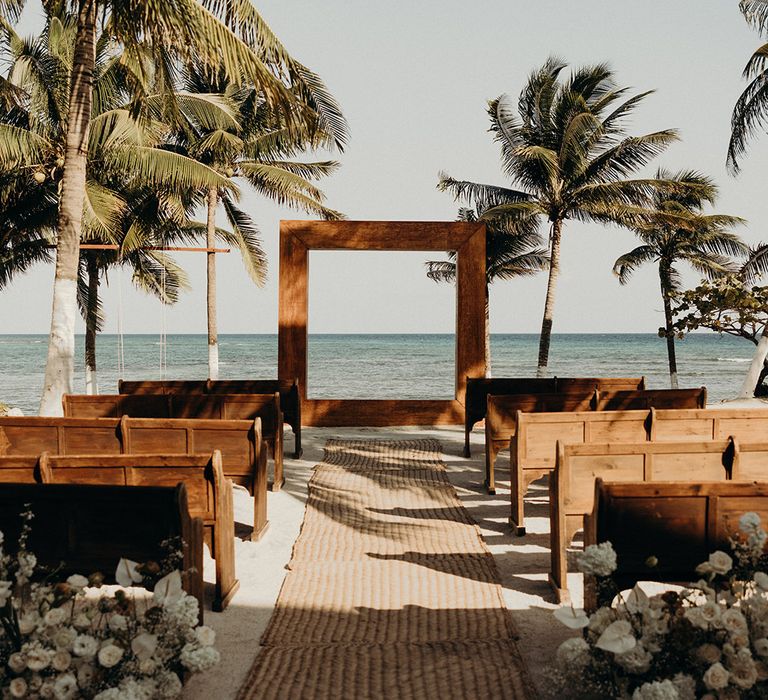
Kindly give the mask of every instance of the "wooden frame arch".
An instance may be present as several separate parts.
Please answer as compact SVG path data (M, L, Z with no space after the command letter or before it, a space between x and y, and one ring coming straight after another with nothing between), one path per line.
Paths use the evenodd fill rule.
M464 419L464 401L467 376L485 376L485 294L486 236L484 223L448 222L319 221L283 220L280 224L278 375L280 379L298 379L302 396L302 424L321 426L363 426L463 424ZM307 399L307 351L309 254L310 250L429 251L457 251L456 314L455 398L451 400L345 399Z

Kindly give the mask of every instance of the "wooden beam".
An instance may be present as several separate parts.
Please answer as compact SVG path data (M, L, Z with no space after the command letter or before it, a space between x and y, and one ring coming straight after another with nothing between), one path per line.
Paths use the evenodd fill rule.
M158 246L141 246L141 250L185 252L227 253L231 252L231 249L198 247L180 247ZM95 244L81 243L79 247L83 250L119 250L120 246L109 244ZM49 248L55 248L55 245L50 245Z
M280 242L278 361L278 377L282 380L299 379L302 397L302 424L309 425L346 426L361 425L420 425L461 424L464 419L464 404L467 376L485 376L485 336L486 232L484 223L451 222L321 221L293 221L280 221ZM307 401L307 351L309 254L310 250L457 251L457 280L455 398L451 400L348 400L315 398Z

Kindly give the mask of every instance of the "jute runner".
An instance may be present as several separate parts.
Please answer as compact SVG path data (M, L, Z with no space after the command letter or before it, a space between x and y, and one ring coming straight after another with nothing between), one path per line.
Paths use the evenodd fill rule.
M383 440L328 440L323 461L314 468L304 520L272 618L262 638L263 647L240 692L240 700L259 698L414 698L529 698L534 696L514 640L514 629L503 601L495 562L447 477L437 440L387 441Z

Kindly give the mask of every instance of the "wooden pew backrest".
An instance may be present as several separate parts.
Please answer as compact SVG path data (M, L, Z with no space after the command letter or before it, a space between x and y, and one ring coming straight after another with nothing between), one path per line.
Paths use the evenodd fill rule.
M198 598L202 620L203 598L202 520L190 516L184 484L173 487L140 487L31 484L0 484L0 531L5 532L4 549L12 554L21 526L19 513L28 502L34 514L29 546L41 564L52 567L63 565L61 573L64 577L73 573L88 575L97 571L103 573L107 582L114 582L114 573L121 557L141 562L160 559L164 554L160 544L165 539L181 537L183 541L183 586L188 593Z
M235 574L233 497L231 482L224 476L220 451L216 450L209 455L189 454L57 456L43 454L40 458L40 468L53 484L172 487L182 482L186 490L189 511L192 517L201 518L205 530L205 538L216 561L216 580L213 606L216 611L224 610L239 587Z
M550 531L551 565L550 582L559 601L566 602L570 597L567 581L567 549L577 531L584 526L584 518L593 510L596 478L618 483L625 482L675 482L724 481L736 476L738 469L739 443L730 439L725 441L644 443L567 444L558 441L556 467L550 478ZM643 537L636 530L632 536Z
M707 392L705 386L694 389L676 389L627 391L623 390L599 390L596 407L597 411L618 410L640 410L654 407L658 409L702 409L706 407Z
M611 541L617 553L617 569L615 577L622 588L630 587L640 580L688 582L697 580L696 566L706 560L709 554L716 549L727 549L729 536L737 534L739 517L749 510L758 513L764 523L768 522L768 483L751 482L647 483L609 483L599 479L595 484L594 507L590 515L585 533L585 545ZM586 581L585 601L591 609L595 603L594 581ZM659 563L651 569L645 564L649 556L655 556Z
M301 454L301 396L298 380L269 379L265 380L235 379L231 380L205 380L129 381L121 380L118 384L118 394L269 394L280 393L280 404L284 421L290 425L295 435L294 457L299 458Z

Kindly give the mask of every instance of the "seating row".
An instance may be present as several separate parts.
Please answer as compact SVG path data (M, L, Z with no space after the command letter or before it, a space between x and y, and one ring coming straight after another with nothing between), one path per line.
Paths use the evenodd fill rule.
M190 554L194 560L202 565L202 545L207 543L217 566L213 610L223 610L239 587L235 574L234 545L234 522L232 484L223 473L221 453L216 449L209 455L175 455L171 454L63 456L44 453L39 456L0 456L0 483L15 486L20 484L93 486L132 487L123 491L133 492L135 486L176 488L180 483L184 488L184 511L188 511L190 519L200 519L203 537L191 539L192 544L201 551ZM64 492L73 495L73 505L83 509L82 518L93 525L94 532L88 533L78 521L74 550L64 549L57 554L68 568L82 566L88 558L88 542L100 552L109 552L114 561L108 562L107 573L114 570L120 557L136 558L133 546L128 542L126 551L118 551L117 547L126 547L125 539L118 534L123 531L127 538L133 526L137 529L139 542L143 548L146 538L141 533L154 531L152 525L144 522L156 514L140 507L132 511L123 506L122 514L126 521L111 540L105 531L114 527L113 516L103 523L95 518L102 510L101 504L86 499L88 491L81 492L75 488ZM32 506L35 513L35 531L43 530L49 504L39 512L33 501ZM66 509L56 501L54 512L59 519ZM168 527L168 517L162 517L160 529ZM163 536L154 541L155 546L168 537ZM15 504L17 516L19 504L27 501L19 501ZM179 511L175 506L168 513ZM128 494L123 501L131 501ZM92 571L94 562L89 562Z
M153 381L147 380L133 381L119 380L118 387L118 394L280 394L280 408L283 414L283 420L290 425L294 434L294 458L300 458L302 453L301 438L301 396L298 380L245 380L171 380Z
M500 450L509 448L511 439L517 434L517 414L591 411L596 412L661 408L704 408L706 404L706 388L696 389L662 390L594 390L551 394L488 395L485 425L486 467L485 484L490 494L495 493L495 462Z

